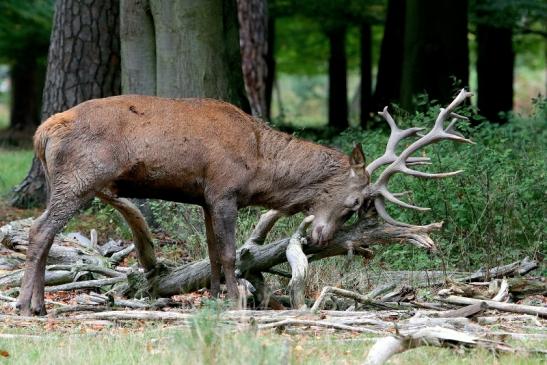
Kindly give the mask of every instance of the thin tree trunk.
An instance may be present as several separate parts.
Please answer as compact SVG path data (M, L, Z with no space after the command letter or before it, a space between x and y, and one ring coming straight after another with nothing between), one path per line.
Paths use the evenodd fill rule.
M239 30L242 64L243 77L245 82L245 87L250 104L251 109L253 116L263 117L267 117L267 108L266 89L268 74L268 21L267 0L237 0L238 6Z
M329 114L328 123L330 127L338 130L342 130L348 127L347 80L347 63L345 49L345 43L346 29L342 26L328 31L327 35L329 39L330 47L329 70Z
M54 22L49 50L48 61L41 116L43 121L53 114L70 108L86 100L120 94L120 84L119 29L118 24L119 1L97 0L88 3L74 0L59 0L56 4ZM25 179L15 188L13 198L11 202L13 206L26 207L45 203L46 193L44 176L39 162L34 158L31 169Z
M10 129L32 131L39 125L40 119L40 113L41 93L43 86L43 79L44 73L43 68L35 57L31 53L15 61L10 73L12 92L11 98L12 100L10 116Z
M402 106L409 110L414 108L414 97L419 94L427 93L430 100L436 100L443 103L451 99L456 88L468 85L468 68L467 15L467 1L414 0L407 3L405 21L404 58L402 80L401 100Z
M512 29L508 28L500 28L480 23L477 27L478 57L477 62L478 94L478 106L480 114L486 117L489 121L497 123L505 123L507 120L504 116L500 117L499 113L512 110L513 106L513 78L515 54L513 49L512 40Z
M391 103L398 103L400 99L401 89L404 41L405 8L406 0L389 0L386 19L384 27L384 33L381 48L375 89L373 111L380 110L385 106Z
M363 23L361 26L361 49L360 47L361 55L361 62L360 67L361 75L360 98L360 124L363 129L367 126L367 122L370 117L370 113L372 109L372 40L371 25L367 23Z
M268 73L267 74L265 91L266 107L266 116L267 120L271 120L271 108L276 67L275 56L275 19L270 14L268 17L268 52L266 56L266 60Z

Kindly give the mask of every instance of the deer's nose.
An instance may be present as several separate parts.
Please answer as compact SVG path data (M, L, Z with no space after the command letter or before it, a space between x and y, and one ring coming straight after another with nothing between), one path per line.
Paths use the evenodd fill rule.
M324 227L325 226L321 225L316 227L315 228L312 233L312 239L313 243L317 243L321 244L322 239L323 237L323 233Z

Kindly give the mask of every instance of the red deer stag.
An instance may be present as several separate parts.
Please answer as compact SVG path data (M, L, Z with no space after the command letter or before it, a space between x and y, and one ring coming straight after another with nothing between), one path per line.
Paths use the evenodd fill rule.
M452 130L453 123L445 130L442 125L444 120L469 95L462 90L459 96L439 117L432 131L413 144L398 157L392 150L365 168L365 158L359 144L355 147L350 157L327 147L301 140L272 129L228 103L207 99L167 99L155 97L130 95L91 100L49 118L38 129L34 138L35 151L42 164L48 181L49 193L47 208L31 227L25 272L18 301L21 314L44 314L44 274L47 255L55 235L79 209L95 196L115 207L126 219L132 231L140 262L146 271L153 271L156 265L150 232L140 212L126 197L156 198L199 205L203 207L211 270L211 290L213 295L218 295L220 288L221 266L224 272L229 298L239 297L235 273L235 226L238 208L252 205L266 206L288 215L302 210L315 216L310 237L314 243L321 244L328 241L342 224L367 201L374 198L379 214L391 223L398 224L388 216L384 208L384 198L401 205L411 207L386 190L387 179L397 171L423 177L440 177L408 169L405 164L427 164L428 158L409 156L422 145L441 139L464 140ZM390 163L377 183L369 185L369 176L376 167ZM401 131L395 128L391 131L402 138L417 133L418 128Z

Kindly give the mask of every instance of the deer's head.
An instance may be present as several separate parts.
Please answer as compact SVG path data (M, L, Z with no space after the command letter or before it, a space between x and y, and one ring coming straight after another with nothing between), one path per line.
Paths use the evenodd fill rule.
M365 157L360 145L355 146L350 158L351 168L347 183L333 192L323 205L319 205L313 213L315 217L312 230L312 242L321 244L331 239L335 231L354 213L360 210L367 201L373 201L377 214L388 223L398 226L413 226L394 220L387 212L385 206L385 200L403 207L424 211L430 209L414 206L397 198L409 192L395 193L390 192L387 187L389 179L396 173L401 173L421 178L442 178L452 176L460 173L464 170L442 173L430 173L412 169L411 166L431 164L429 157L413 157L413 153L426 146L444 140L449 140L465 143L474 143L455 130L456 121L462 119L467 121L466 117L454 113L454 109L473 94L462 89L449 106L441 109L432 129L424 134L419 134L424 128L399 129L386 107L380 114L388 123L391 129L391 133L384 154L365 167ZM397 145L402 139L413 135L419 137L399 154L395 153ZM387 165L374 183L369 183L373 172L383 165ZM451 121L445 128L444 123L450 117Z
M350 167L349 171L343 178L339 178L337 182L333 184L320 195L316 200L317 202L311 212L315 217L312 227L311 236L313 244L321 244L326 242L331 239L337 229L342 225L355 213L361 208L365 199L364 191L369 184L370 176L366 170L366 160L361 145L357 144L349 157Z

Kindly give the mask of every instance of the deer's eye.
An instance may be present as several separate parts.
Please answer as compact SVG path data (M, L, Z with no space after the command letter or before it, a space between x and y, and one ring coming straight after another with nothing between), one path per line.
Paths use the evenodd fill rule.
M355 197L348 197L345 202L344 206L350 209L354 209L358 207L360 203L360 202L359 198Z

